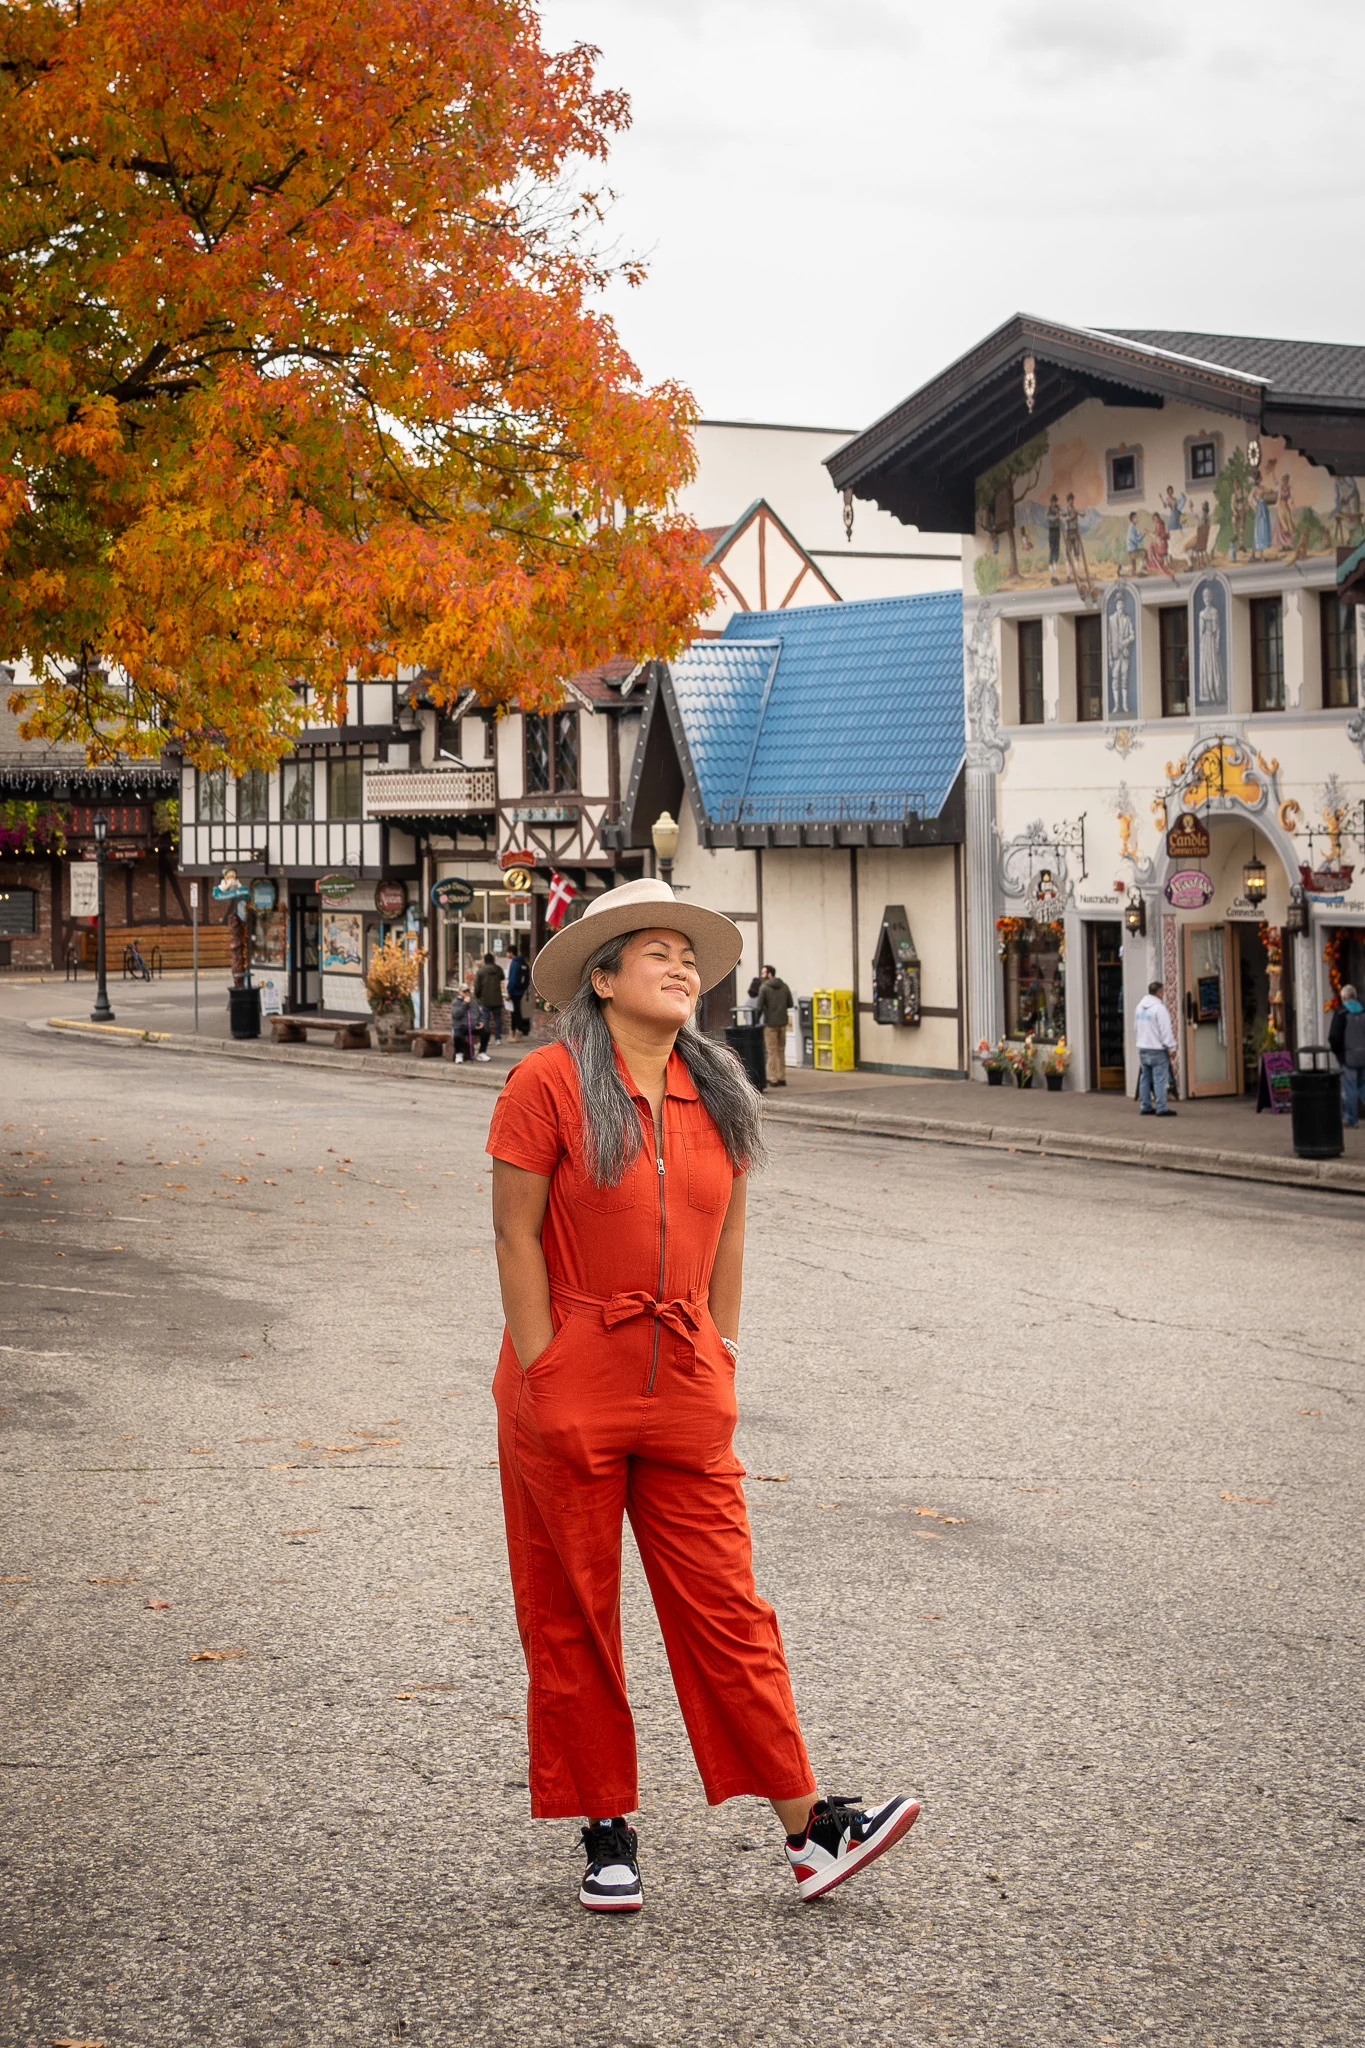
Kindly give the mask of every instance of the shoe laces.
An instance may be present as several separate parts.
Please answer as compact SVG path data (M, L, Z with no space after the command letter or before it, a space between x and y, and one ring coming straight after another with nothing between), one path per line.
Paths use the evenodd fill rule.
M862 1795L844 1795L830 1794L815 1803L809 1825L809 1834L833 1850L846 1829L854 1828L863 1816Z
M622 1820L586 1825L581 1831L581 1841L589 1859L589 1867L598 1871L609 1865L619 1863L634 1865L637 1857L638 1839L636 1832Z

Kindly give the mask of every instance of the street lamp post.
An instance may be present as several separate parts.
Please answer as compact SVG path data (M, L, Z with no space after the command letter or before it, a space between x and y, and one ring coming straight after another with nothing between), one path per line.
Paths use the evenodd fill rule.
M100 810L92 821L96 852L97 882L97 946L96 973L97 981L95 1005L91 1013L91 1021L98 1023L114 1022L115 1014L109 1003L106 974L105 856L109 827L107 816Z
M672 871L680 836L680 828L670 813L665 809L656 820L651 829L651 833L660 879L671 887Z

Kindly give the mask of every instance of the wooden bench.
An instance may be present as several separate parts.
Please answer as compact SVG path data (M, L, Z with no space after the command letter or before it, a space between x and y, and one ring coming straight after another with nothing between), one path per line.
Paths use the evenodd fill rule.
M292 1015L271 1017L271 1038L276 1043L306 1043L310 1035L329 1036L336 1050L351 1050L370 1049L369 1024L359 1020L341 1020Z
M426 1030L414 1030L411 1035L410 1056L418 1059L440 1056L453 1061L454 1049L450 1031Z

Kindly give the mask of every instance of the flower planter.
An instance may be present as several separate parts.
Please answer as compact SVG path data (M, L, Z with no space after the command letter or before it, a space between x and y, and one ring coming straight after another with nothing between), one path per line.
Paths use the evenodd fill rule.
M1034 1078L1032 1074L1019 1074L1017 1073L1015 1077L1016 1085L1019 1089L1028 1089L1032 1087Z
M1064 1076L1060 1073L1049 1073L1044 1076L1047 1088L1051 1092L1059 1092L1062 1088Z
M406 1005L375 1010L373 1014L374 1041L381 1052L392 1053L405 1049L411 1040L412 1026L410 1009Z
M1003 1085L1004 1077L1003 1071L986 1069L986 1079L989 1086L998 1087Z

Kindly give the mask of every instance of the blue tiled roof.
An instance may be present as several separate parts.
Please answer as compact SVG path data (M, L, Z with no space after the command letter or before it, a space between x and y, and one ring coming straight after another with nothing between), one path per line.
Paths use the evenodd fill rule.
M708 817L774 821L800 807L911 797L920 816L938 816L960 768L965 749L961 594L937 591L919 596L826 604L732 617L721 640L698 643L671 667L674 694Z

